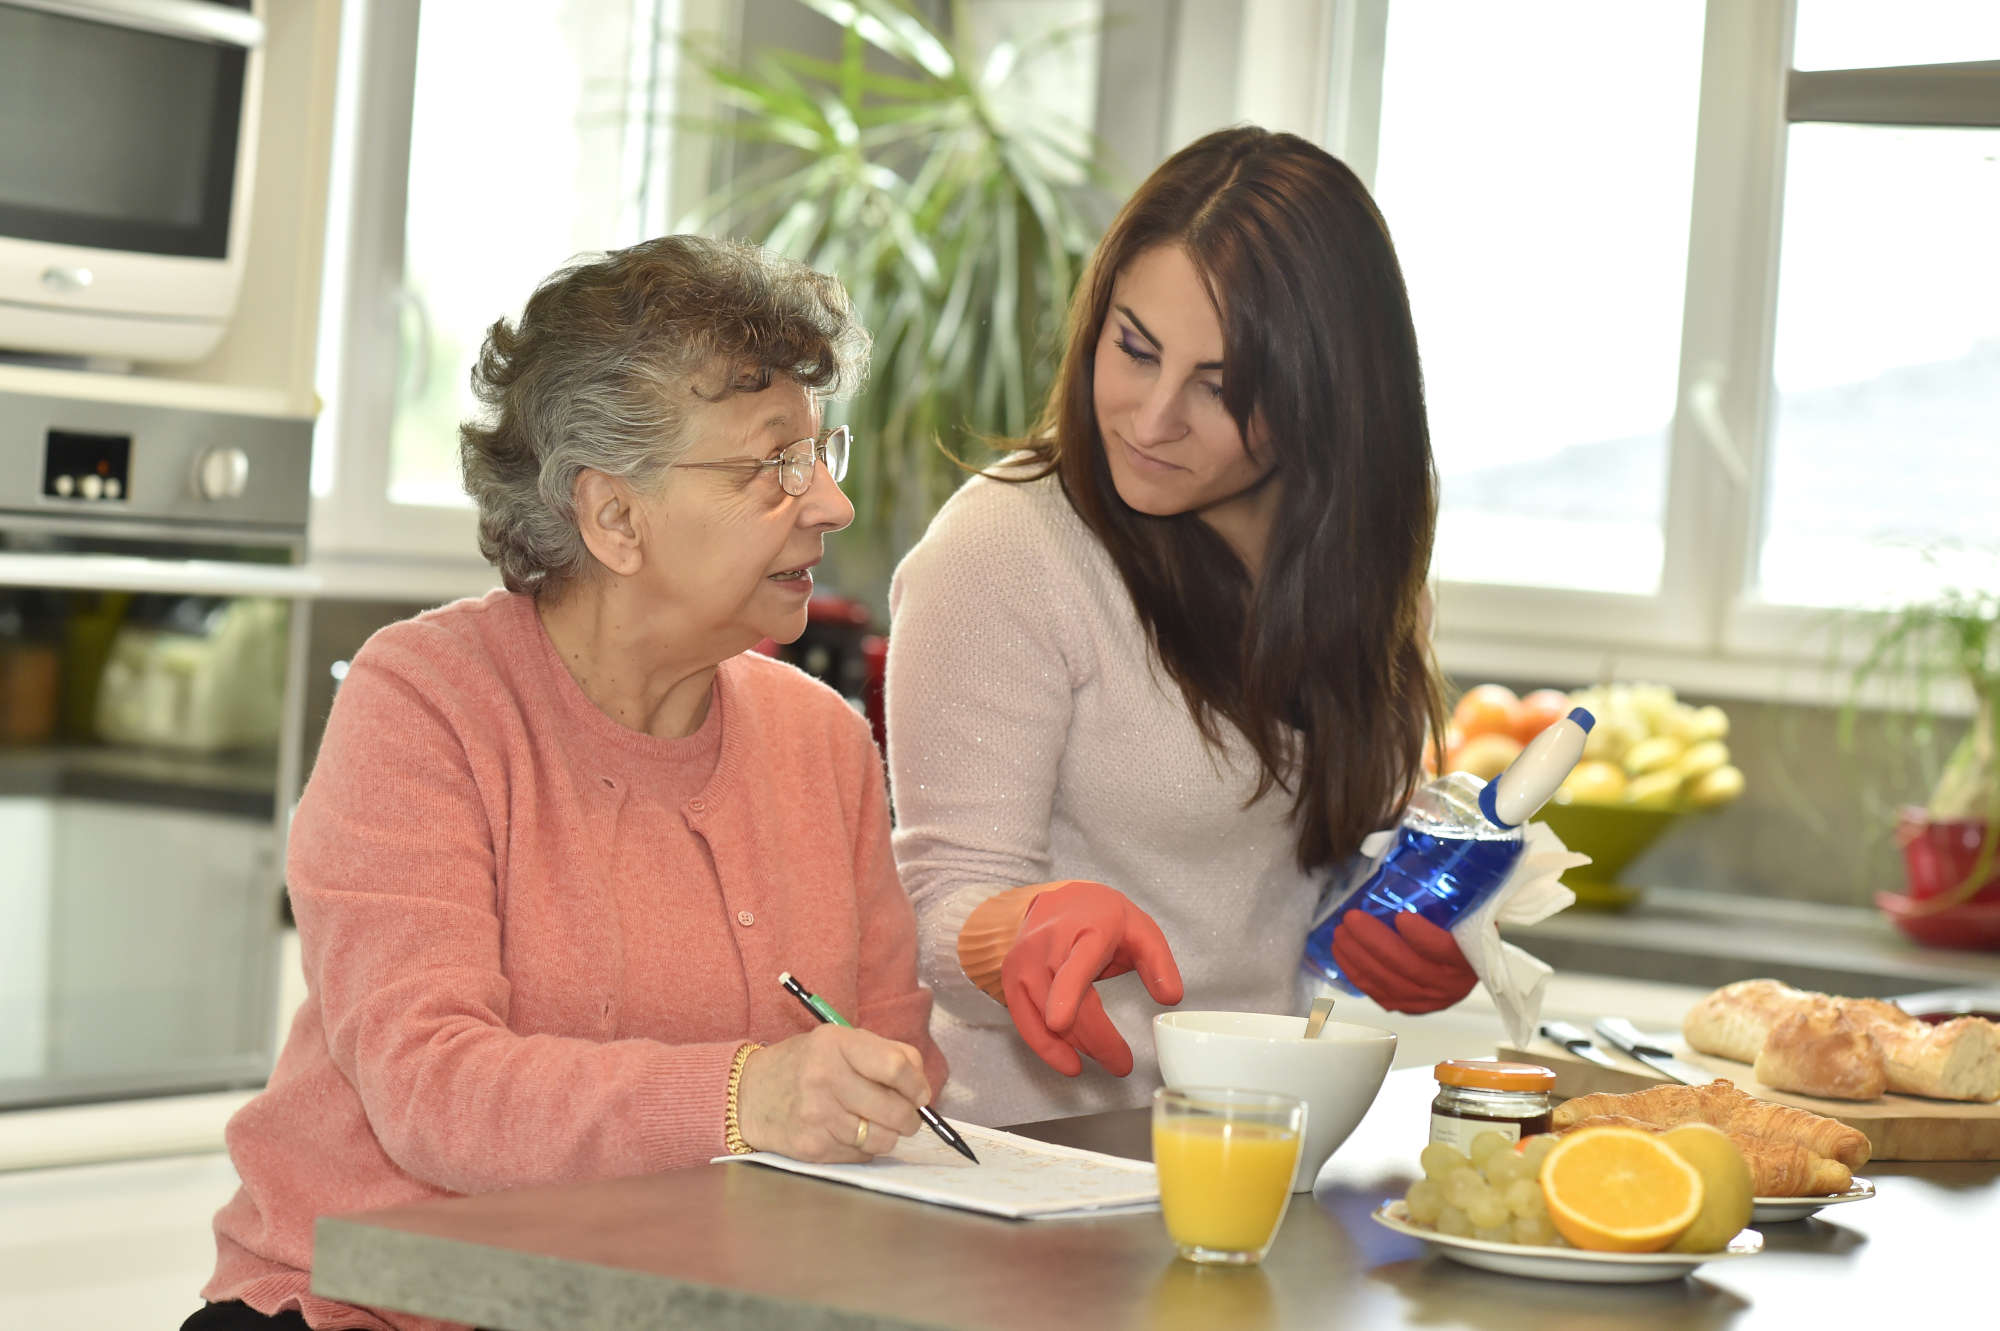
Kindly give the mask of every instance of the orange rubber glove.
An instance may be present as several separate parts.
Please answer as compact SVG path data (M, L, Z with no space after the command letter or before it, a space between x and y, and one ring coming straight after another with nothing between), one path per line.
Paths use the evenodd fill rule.
M1116 1077L1129 1074L1134 1063L1130 1049L1111 1021L1094 986L1096 981L1136 970L1150 995L1161 1004L1177 1004L1183 996L1183 983L1167 941L1156 923L1122 894L1099 882L1071 881L1038 893L1029 904L1018 934L1002 962L1001 981L1006 1005L1021 1039L1049 1066L1072 1078L1082 1071L1081 1055L1088 1055Z
M1343 975L1383 1009L1417 1015L1449 1007L1464 998L1478 981L1452 934L1411 911L1397 913L1395 930L1360 909L1349 912L1333 932L1331 955Z

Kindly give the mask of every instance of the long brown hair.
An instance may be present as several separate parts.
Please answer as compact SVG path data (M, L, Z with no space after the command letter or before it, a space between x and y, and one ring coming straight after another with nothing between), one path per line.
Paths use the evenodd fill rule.
M1220 744L1223 721L1237 727L1261 761L1257 799L1277 786L1293 793L1298 863L1307 870L1345 860L1368 831L1391 822L1419 777L1426 730L1443 735L1443 691L1428 644L1424 597L1438 504L1417 347L1403 279L1384 221L1353 172L1321 149L1292 135L1241 126L1208 135L1168 158L1125 205L1101 242L1069 308L1066 351L1030 451L1041 461L1013 479L1057 474L1072 505L1110 552L1157 652L1210 744ZM1229 546L1194 512L1157 518L1121 502L1108 470L1094 405L1094 359L1117 275L1138 255L1163 244L1184 249L1218 309L1224 336L1223 401L1248 441L1254 415L1280 490L1261 575L1255 580Z

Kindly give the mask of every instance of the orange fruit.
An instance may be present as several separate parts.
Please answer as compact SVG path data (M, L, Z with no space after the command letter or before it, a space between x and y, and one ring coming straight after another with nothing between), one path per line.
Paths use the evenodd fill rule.
M1507 734L1481 734L1468 739L1447 755L1446 768L1448 772L1467 772L1486 780L1494 779L1521 754L1523 745Z
M1512 734L1525 746L1550 725L1566 717L1573 707L1567 694L1555 689L1540 689L1521 697L1515 715L1516 727Z
M1516 728L1519 700L1512 690L1500 684L1484 683L1469 689L1457 702L1450 720L1464 741L1481 735L1492 734L1512 736Z
M1584 1128L1566 1135L1545 1158L1538 1178L1552 1223L1565 1239L1580 1249L1621 1252L1654 1252L1670 1246L1699 1217L1705 1196L1702 1175L1668 1145L1652 1134L1629 1127Z

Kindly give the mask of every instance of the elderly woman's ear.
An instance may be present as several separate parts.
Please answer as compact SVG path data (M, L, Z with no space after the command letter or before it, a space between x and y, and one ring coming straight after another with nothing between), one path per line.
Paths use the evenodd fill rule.
M625 483L592 468L585 468L579 473L574 486L574 505L579 533L593 556L611 572L630 575L642 565L641 542L633 494Z

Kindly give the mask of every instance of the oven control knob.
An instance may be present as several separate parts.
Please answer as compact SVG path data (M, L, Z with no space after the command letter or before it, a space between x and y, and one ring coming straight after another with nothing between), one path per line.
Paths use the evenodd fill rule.
M84 473L80 479L79 486L81 497L86 500L95 500L100 498L103 492L103 479L95 473Z
M58 496L68 498L74 493L76 483L74 477L68 474L57 474L53 480L53 488Z
M215 501L241 498L247 486L249 458L243 449L231 447L211 449L201 454L196 463L195 482L197 491L204 499Z

